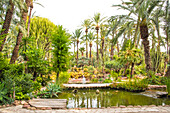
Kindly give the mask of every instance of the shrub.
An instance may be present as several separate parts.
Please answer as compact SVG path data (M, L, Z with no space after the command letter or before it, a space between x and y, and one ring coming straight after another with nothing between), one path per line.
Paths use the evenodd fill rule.
M68 83L70 77L70 73L66 72L61 72L59 76L59 82L60 84L67 83Z
M93 83L98 83L98 79L96 78L94 78L90 81Z
M9 91L7 87L6 87L4 83L0 83L0 104L3 104L1 105L5 104L9 104L13 101L9 96Z
M140 80L136 80L132 82L131 79L129 82L121 83L115 83L112 85L111 86L112 88L121 89L128 90L126 91L138 92L146 90L148 86L146 82Z
M106 79L102 82L105 83L112 83L112 80L110 79Z
M59 97L57 95L60 91L61 93L61 90L60 85L59 85L55 83L53 83L55 84L52 83L48 84L49 85L45 88L47 89L39 92L38 93L37 95L42 98L46 98Z

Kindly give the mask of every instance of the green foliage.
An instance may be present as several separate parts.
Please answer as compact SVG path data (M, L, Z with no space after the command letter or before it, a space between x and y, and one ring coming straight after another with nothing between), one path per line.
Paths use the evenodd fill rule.
M61 72L59 78L59 84L68 83L70 77L70 73L66 72Z
M112 80L110 79L106 79L102 82L105 83L112 83Z
M34 81L33 86L33 91L40 91L40 90L42 86L40 85L42 84L37 81Z
M170 95L170 77L167 77L167 78L166 82L168 95Z
M144 81L134 79L136 80L132 81L131 80L127 82L123 83L115 83L112 85L111 86L112 88L121 89L134 92L138 92L146 90L148 86L146 82Z
M118 60L111 60L113 61L109 61L105 63L105 67L109 69L120 70L123 66L123 64Z
M153 75L151 78L149 77L142 80L148 83L148 84L155 85L165 85L166 83L166 79L168 78L164 77Z
M61 89L59 85L55 83L53 83L55 84L51 83L47 85L46 90L40 91L37 95L42 98L47 98L58 97L57 94L58 93L62 92L61 91Z
M26 55L29 60L27 62L28 72L32 74L33 74L34 79L40 75L38 74L44 75L48 73L49 72L48 68L49 70L49 64L47 60L44 60L44 54L43 50L35 48L34 48L30 46L30 47L28 50L27 48Z
M79 58L78 61L78 67L83 67L87 65L89 65L89 61L90 59L83 56Z
M66 29L65 31L62 26L58 26L52 34L52 47L54 48L53 51L53 70L59 75L59 72L64 71L65 71L69 68L67 67L68 61L70 59L66 58L69 56L68 48L69 50L69 40L70 42L69 38L70 36L66 33ZM58 76L56 77L57 79L58 77Z
M115 82L118 78L119 74L112 70L111 73L111 77L115 79Z
M17 94L16 92L15 99L18 100L30 100L30 99L29 95L25 94L21 93L23 92L18 92Z
M9 96L9 92L7 86L6 88L5 84L0 82L0 104L3 104L1 105L6 104L13 102L12 101L12 100Z
M98 83L98 78L94 78L90 81L93 83Z

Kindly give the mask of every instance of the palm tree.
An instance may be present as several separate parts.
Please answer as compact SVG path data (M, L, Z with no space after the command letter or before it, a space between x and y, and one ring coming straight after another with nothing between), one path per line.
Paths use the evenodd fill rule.
M81 29L77 29L76 29L74 34L73 32L73 37L76 37L77 39L77 55L76 59L77 65L78 67L78 51L79 49L78 48L79 40L82 34L82 33Z
M83 54L85 50L85 49L86 48L82 47L78 50L82 53L82 57L84 54Z
M95 28L97 33L97 38L96 43L97 49L96 47L97 51L96 55L97 57L97 64L99 64L99 55L98 46L99 42L98 44L99 41L98 40L99 36L98 36L100 25L103 21L105 18L106 17L102 18L101 17L100 13L95 13L97 14L94 14L93 20Z
M13 65L18 57L18 53L20 44L22 40L23 34L24 33L20 30L22 29L20 29L18 34L16 44L14 48L12 56L10 61L11 65L12 63ZM30 1L31 0L25 0L26 6L26 8L24 9L20 9L22 10L22 14L21 23L23 23L25 26L26 22L28 13L28 9Z
M8 33L10 26L12 18L14 11L14 5L13 0L9 0L9 5L6 13L5 20L3 24L3 28L2 26L3 31L1 31L0 36L0 37L6 34L8 34ZM8 36L4 36L2 42L0 46L0 53L2 51L4 44L6 40L6 37Z
M89 32L88 35L89 44L90 50L90 58L92 61L92 45L93 43L92 42L94 41L95 37L92 32Z
M102 60L103 72L104 74L104 56L105 50L104 49L105 41L105 37L108 31L108 25L104 24L101 24L100 27L101 43L101 54Z
M85 34L86 47L86 58L88 58L88 39L87 38L88 30L91 26L92 21L89 19L88 19L84 20L84 22L82 24L83 27L85 27L85 31L86 35Z
M30 2L29 5L30 9L29 13L28 26L27 30L28 36L29 37L30 24L31 17L33 6L33 0L28 1Z
M76 43L77 41L75 36L71 36L71 42L73 43L74 49L74 54L75 56L75 51Z
M154 11L160 3L165 2L165 1L146 0L134 0L130 2L123 2L123 5L116 5L114 6L118 6L126 10L130 11L129 15L128 13L128 18L132 13L138 17L138 21L141 22L137 24L139 24L140 34L144 48L145 61L147 73L150 69L151 71L151 63L150 50L148 36L149 38L148 25L149 24L151 19L149 18Z

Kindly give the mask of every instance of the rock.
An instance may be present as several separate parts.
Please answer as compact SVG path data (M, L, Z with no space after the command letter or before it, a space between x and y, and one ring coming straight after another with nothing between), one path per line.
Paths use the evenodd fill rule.
M27 108L31 106L29 105L23 105L23 108Z
M96 94L99 94L100 91L97 89L96 92Z
M45 109L50 110L53 108L49 107Z
M21 103L22 105L26 103L26 101L21 101Z
M156 105L149 105L149 107L156 107Z
M118 108L118 106L113 106L110 108Z
M122 105L118 106L121 108L126 108L126 106Z
M142 107L139 105L133 107L140 108Z
M34 107L29 108L32 110L36 110L36 108Z
M31 110L31 107L28 107L26 108Z
M129 108L133 108L133 106L131 105L126 106Z
M168 94L168 92L157 91L156 94L157 97L159 98L166 97Z
M5 105L2 106L3 108L7 106Z
M8 105L7 103L6 107L10 107L9 103Z
M0 107L1 108L2 108L1 104Z
M79 91L76 89L75 89L71 92L76 93Z
M23 105L29 105L26 101Z
M41 110L46 110L46 108L44 107L42 107Z

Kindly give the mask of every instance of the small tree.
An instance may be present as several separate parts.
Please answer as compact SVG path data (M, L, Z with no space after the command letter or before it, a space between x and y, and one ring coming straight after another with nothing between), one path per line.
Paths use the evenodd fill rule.
M69 45L69 39L70 35L67 33L66 32L65 28L64 30L62 26L58 26L52 34L52 39L53 55L53 69L57 74L56 81L58 81L59 75L59 74L61 71L65 71L67 70L67 66L69 59L68 60L69 52L68 53Z

